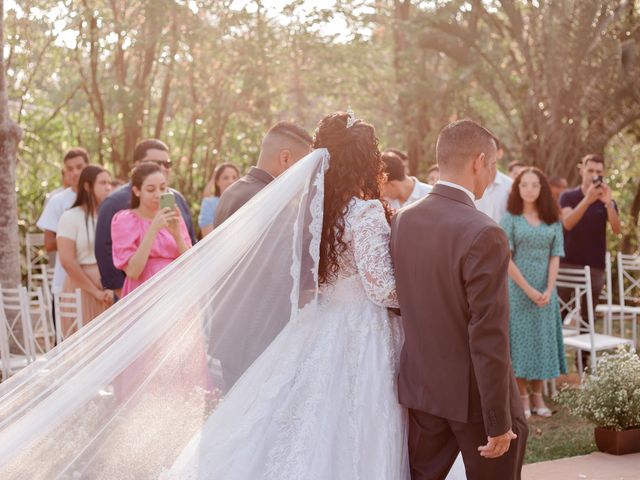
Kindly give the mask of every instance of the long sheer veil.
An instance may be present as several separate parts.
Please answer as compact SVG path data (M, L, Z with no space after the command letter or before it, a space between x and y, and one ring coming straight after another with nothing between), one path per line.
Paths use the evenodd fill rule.
M225 223L156 276L32 365L0 385L0 479L102 479L153 479L172 464L192 436L196 434L234 383L298 312L317 298L319 249L323 206L324 176L330 157L324 148L311 152L257 195Z

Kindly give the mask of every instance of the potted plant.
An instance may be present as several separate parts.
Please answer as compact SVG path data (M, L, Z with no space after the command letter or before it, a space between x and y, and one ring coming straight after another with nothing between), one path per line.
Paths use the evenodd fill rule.
M587 372L579 387L566 386L556 395L556 400L567 408L572 414L585 418L595 424L595 442L600 451L617 455L640 452L640 359L633 349L619 348L615 355L604 354L599 360L595 372Z

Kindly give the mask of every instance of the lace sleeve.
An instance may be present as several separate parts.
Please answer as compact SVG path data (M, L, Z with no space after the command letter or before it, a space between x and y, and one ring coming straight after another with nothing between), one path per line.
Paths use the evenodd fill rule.
M389 307L398 307L398 303L395 280L389 247L390 243L390 227L387 221L381 203L375 199L357 206L351 225L353 238L355 259L358 272L361 278L368 297L376 304Z

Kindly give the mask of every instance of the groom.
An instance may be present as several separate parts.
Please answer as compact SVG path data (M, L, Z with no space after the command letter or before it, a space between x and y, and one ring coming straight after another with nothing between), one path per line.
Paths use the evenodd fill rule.
M401 357L398 388L400 403L409 409L409 451L412 480L444 480L458 454L462 452L468 480L519 480L528 430L511 366L509 347L509 316L507 273L510 251L506 235L496 223L475 208L474 200L482 196L496 168L497 154L496 141L490 132L472 120L460 120L445 127L438 136L436 152L441 178L429 196L400 211L393 220L391 247L406 340Z

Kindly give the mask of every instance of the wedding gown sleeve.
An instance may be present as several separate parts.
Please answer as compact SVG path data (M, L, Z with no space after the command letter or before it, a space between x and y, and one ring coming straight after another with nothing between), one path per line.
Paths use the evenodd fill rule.
M399 307L394 274L390 253L390 226L386 219L382 205L377 199L364 202L358 200L351 224L356 265L367 295L371 301L380 306L393 307Z

